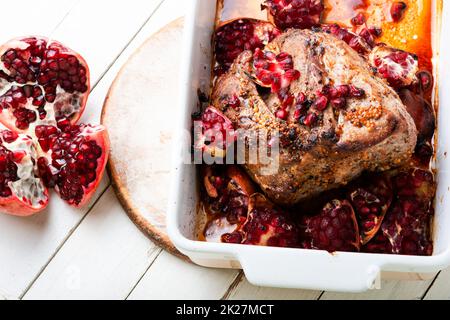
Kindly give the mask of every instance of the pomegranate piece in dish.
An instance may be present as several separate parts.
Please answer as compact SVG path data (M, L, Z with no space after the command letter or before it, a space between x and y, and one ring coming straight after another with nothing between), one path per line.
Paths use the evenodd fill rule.
M33 127L40 124L55 125L57 120L67 119L73 124L79 119L85 107L90 87L88 65L79 54L67 48L57 41L47 39L43 37L29 37L27 38L18 38L10 41L0 47L0 122L10 129L19 132L26 132L31 125Z
M243 241L244 244L265 246L282 247L299 247L299 230L290 217L289 213L278 208L274 205L261 194L255 193L250 198L248 218L246 222L242 227Z
M324 5L322 4L322 0L265 0L262 8L268 10L269 18L278 27L283 30L290 28L306 29L320 24L321 15L324 10Z
M367 243L373 238L380 228L387 211L391 204L393 196L393 191L391 183L391 176L380 174L373 174L361 177L360 182L351 187L349 193L349 197L352 205L355 210L358 220L361 237L361 242L363 245Z
M206 192L206 198L204 202L204 208L207 214L213 218L207 225L204 232L205 239L210 242L240 243L242 240L241 235L232 233L241 227L247 218L249 198L255 191L253 184L249 177L237 166L232 165L227 167L211 166L205 166L202 170L202 176L203 186Z
M410 85L418 81L416 75L419 71L418 64L418 57L410 53L400 50L392 48L382 44L380 44L373 49L369 56L369 60L372 66L376 68L379 74L388 81L391 86L396 89Z
M264 47L277 36L281 33L274 25L268 22L254 19L243 18L230 21L218 27L215 33L214 44L215 44L214 49L215 59L218 64L216 70L219 75L227 71L236 58L244 51L248 50L253 51L258 48L262 49Z
M350 203L345 200L334 200L325 205L320 214L310 217L305 216L301 222L302 238L303 248L312 249L326 250L330 252L343 251L359 251L360 247L360 238L357 220L353 209Z
M364 249L364 251L376 253L386 253L408 255L431 255L433 250L433 245L431 239L431 220L434 213L433 205L432 201L435 195L435 185L432 173L419 169L413 169L401 173L393 178L393 185L396 196L387 214L380 230L375 237L373 242L369 242Z

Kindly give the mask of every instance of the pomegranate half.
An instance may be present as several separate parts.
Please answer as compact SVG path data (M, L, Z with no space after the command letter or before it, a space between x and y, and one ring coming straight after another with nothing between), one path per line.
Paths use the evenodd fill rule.
M90 88L89 71L87 64L80 55L64 46L59 42L42 37L28 37L13 39L0 47L0 122L8 128L17 132L25 132L30 128L40 124L49 125L56 125L56 121L67 119L73 124L79 119L85 107Z

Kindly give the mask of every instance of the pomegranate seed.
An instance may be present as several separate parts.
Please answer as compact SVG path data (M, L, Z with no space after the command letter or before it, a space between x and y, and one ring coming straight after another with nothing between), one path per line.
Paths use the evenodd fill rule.
M394 22L397 22L401 20L407 7L406 3L402 1L398 1L393 3L390 10L391 16Z
M356 86L351 85L350 88L350 96L354 98L360 98L365 96L365 91L363 89L355 87Z
M285 120L287 119L288 115L287 111L283 109L279 109L276 113L276 117L280 119Z
M233 108L234 109L238 109L240 107L241 103L239 97L236 95L232 95L227 102L227 104L228 106Z
M304 117L303 124L306 126L310 127L314 126L317 122L318 120L318 116L314 113L310 113Z
M23 158L26 156L26 152L24 151L17 151L13 153L13 161L16 163L21 163Z
M319 96L314 102L312 105L315 109L319 111L323 111L327 108L328 104L328 100L327 97L323 96Z
M355 26L359 26L364 24L366 21L366 19L363 13L358 13L356 16L351 19L351 23Z
M372 27L369 27L369 31L375 38L379 38L382 34L382 29L378 27L374 26L370 26Z
M336 98L331 101L332 106L336 109L345 109L347 102L345 98Z
M2 131L2 137L6 143L11 143L17 140L18 136L15 132L7 130L3 130L5 131Z

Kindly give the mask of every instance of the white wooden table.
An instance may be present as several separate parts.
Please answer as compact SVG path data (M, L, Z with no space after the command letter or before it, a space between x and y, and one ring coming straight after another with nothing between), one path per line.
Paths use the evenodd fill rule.
M158 248L133 225L116 199L106 176L90 206L80 210L70 208L54 195L48 211L27 219L0 215L0 299L208 299L368 299L425 299L450 298L450 271L441 272L434 280L416 282L384 281L382 290L360 295L312 291L271 289L251 286L240 271L207 269L183 262ZM93 85L86 112L82 120L86 122L98 123L103 102L108 89L117 72L133 51L147 38L165 24L184 14L188 1L170 0L120 0L102 1L80 0L24 0L19 3L10 1L3 3L0 35L1 44L12 37L33 34L52 36L82 54L90 65ZM34 9L20 11L20 18L14 12L27 7Z

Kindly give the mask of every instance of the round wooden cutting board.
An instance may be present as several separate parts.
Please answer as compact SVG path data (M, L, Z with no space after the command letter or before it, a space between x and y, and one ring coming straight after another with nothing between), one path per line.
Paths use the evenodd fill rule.
M176 112L177 102L176 98L182 37L184 20L180 18L166 26L148 39L130 58L122 68L111 87L103 107L102 122L108 129L110 135L111 147L109 170L113 186L120 201L131 219L143 232L164 249L182 258L188 259L177 251L167 236L166 227L166 207L168 199L170 174L172 133L174 123L169 118Z

